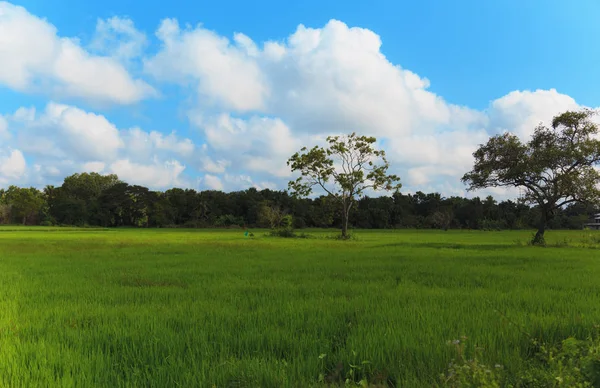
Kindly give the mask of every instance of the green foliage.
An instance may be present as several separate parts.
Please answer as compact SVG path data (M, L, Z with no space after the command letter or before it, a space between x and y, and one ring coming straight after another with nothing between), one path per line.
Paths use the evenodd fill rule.
M289 188L295 196L305 197L311 194L315 185L331 196L337 199L342 209L342 236L347 234L350 211L356 199L362 197L366 190L397 190L401 187L399 176L387 174L389 166L384 151L375 149L373 145L376 141L375 137L359 136L355 133L345 136L331 136L327 138L328 148L316 146L310 149L304 147L298 152L291 156L287 163L291 170L300 172L300 177L293 181L289 181Z
M557 210L568 204L578 202L587 202L598 203L600 199L600 191L597 184L600 179L600 173L594 168L600 161L600 141L595 137L598 132L598 126L589 119L596 113L587 109L577 112L568 111L555 117L550 128L539 124L528 143L523 143L515 134L505 133L492 137L473 154L475 161L473 169L462 177L462 181L468 185L468 190L473 190L491 187L521 187L524 191L522 201L538 206L540 210L538 231L531 242L536 245L543 245L543 235L549 221L554 217Z
M293 215L295 229L316 227L346 229L346 235L351 228L370 229L411 228L428 229L432 228L451 229L526 229L538 226L541 212L539 208L511 201L496 202L492 197L478 198L443 197L438 193L402 194L396 191L391 196L369 197L365 195L355 202L349 217L344 220L344 213L338 198L329 194L312 199L293 197L284 191L250 189L228 193L211 190L198 192L194 190L174 188L161 192L119 181L116 176L104 176L97 174L74 174L61 187L47 186L42 191L14 187L10 190L0 189L0 224L26 223L30 225L68 225L114 227L212 228L219 218L229 215L242 220L249 227L277 228L285 214ZM591 215L600 211L591 204L571 203L563 209L559 209L547 226L551 229L580 229ZM27 195L32 195L36 202L24 219L23 204L28 204ZM18 192L26 196L13 195Z
M430 216L430 220L432 224L435 228L446 230L448 229L452 221L453 215L448 211L437 211Z
M452 346L456 353L456 358L451 361L445 374L440 377L442 386L452 388L499 388L502 377L502 366L497 364L492 367L482 363L481 359L483 348L475 346L472 357L467 357L466 352L467 337L464 336L459 339L448 342L448 345Z
M0 218L6 222L11 223L21 223L24 225L30 223L38 223L46 206L46 201L42 192L34 188L20 188L13 185L2 193L0 206L3 206L0 210Z
M299 237L295 232L293 227L294 223L293 217L288 214L281 217L271 230L269 235L276 237L290 238Z
M244 221L241 217L237 217L231 214L227 214L227 215L220 216L216 219L215 224L215 226L220 227L231 227L235 226L240 227L244 225Z
M573 337L569 337L563 340L557 345L548 344L537 339L531 338L531 348L536 351L521 370L513 371L512 376L505 373L503 367L497 363L493 368L481 362L482 349L476 347L472 358L465 357L465 340L452 340L451 345L455 347L456 357L449 365L448 370L441 377L442 386L457 388L480 387L486 388L507 387L563 387L588 388L600 386L600 338L597 332L584 340L580 340Z
M290 222L284 218L288 216L279 206L271 204L267 202L262 204L259 211L258 218L259 225L263 227L267 227L273 229L281 228L286 226L285 224Z

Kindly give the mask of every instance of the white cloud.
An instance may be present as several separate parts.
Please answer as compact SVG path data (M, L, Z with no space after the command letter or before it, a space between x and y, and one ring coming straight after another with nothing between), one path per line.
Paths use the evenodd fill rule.
M88 159L105 160L115 158L120 148L124 145L117 128L104 117L104 116L86 112L80 109L62 104L50 103L46 108L45 116L40 120L51 129L53 128L58 130L62 136L62 140L68 145L70 155L74 155L82 159Z
M128 61L133 58L140 57L148 43L146 35L138 30L131 19L114 16L107 19L99 19L97 22L95 35L90 45L90 48L105 55L111 56L123 61Z
M223 114L210 121L204 122L203 127L207 143L216 151L230 159L232 166L242 167L248 171L259 172L268 172L276 176L285 177L290 175L289 169L286 165L286 160L301 144L301 138L297 137L280 119L276 119L254 116L246 120L232 117L227 114Z
M225 183L225 189L228 191L232 191L243 190L252 187L256 188L257 190L270 189L277 189L277 184L267 181L263 181L257 184L249 175L241 174L240 175L224 174L223 180Z
M45 20L31 14L23 7L0 1L0 57L2 57L2 70L0 74L0 84L21 92L34 92L59 96L66 96L82 98L95 102L126 104L131 104L156 93L147 83L138 79L134 79L117 60L107 57L93 55L84 50L76 39L58 36L56 28Z
M195 151L196 147L192 140L179 138L175 133L165 134L156 131L146 132L139 128L119 129L103 115L89 112L73 106L51 102L38 114L34 108L20 108L13 114L5 116L8 123L8 141L4 144L19 150L13 153L7 166L14 166L9 170L0 172L3 182L9 180L14 183L23 184L30 182L43 185L50 183L59 184L65 176L78 172L120 173L125 181L147 185L152 188L165 188L171 183L188 184L183 175L185 167L181 160L191 160L198 156ZM19 154L34 157L37 163L28 170L27 181L17 180L16 174L8 174L8 171L14 171ZM0 153L0 160L8 158Z
M74 106L50 102L39 115L33 108L20 108L12 115L7 116L14 129L15 142L19 147L37 157L48 157L70 159L81 162L111 162L124 156L138 160L152 160L156 157L172 158L173 156L186 158L193 156L196 147L190 138L181 139L173 132L167 135L156 131L147 132L137 127L129 129L119 129L103 115L85 111Z
M188 183L184 174L201 172L200 182L207 187L234 190L250 187L284 188L291 175L286 160L303 146L322 145L327 135L353 132L376 136L391 163L390 171L401 176L406 191L437 190L447 194L465 195L465 188L459 178L472 167L472 152L492 134L509 130L526 139L540 121L548 122L556 113L580 107L574 99L555 90L514 91L491 102L487 109L480 111L452 104L429 90L430 80L388 60L381 51L382 40L375 32L333 20L321 28L310 28L300 25L286 40L257 43L244 33L235 33L230 39L200 26L182 28L175 19L164 19L156 32L161 45L157 53L144 60L144 70L161 81L175 83L193 91L193 108L186 112L190 121L203 134L205 143L198 148L191 139L179 137L175 132L146 131L138 127L119 129L107 117L67 105L51 103L39 114L32 108L22 108L0 120L0 131L12 136L8 145L40 160L39 174L51 174L53 166L62 173L80 169L117 173L125 181L163 188ZM111 102L130 103L152 94L147 85L133 79L125 69L124 63L141 56L147 41L130 19L116 17L98 21L95 38L89 47L104 56L89 54L73 39L59 38L53 26L20 8L0 1L0 56L8 58L0 75L0 83L18 90L41 88L55 92ZM17 44L13 36L28 36ZM512 194L506 191L496 191L499 195Z
M227 167L231 165L231 162L227 160L219 160L215 161L208 156L202 156L200 159L200 169L207 172L212 173L223 173L226 171Z
M161 24L156 34L162 44L162 50L154 57L145 62L145 70L159 79L173 81L193 86L198 92L204 103L211 102L235 111L246 111L262 108L267 91L262 79L262 75L258 66L252 59L248 52L251 42L240 35L237 40L238 46L231 45L227 39L203 28L180 30L177 20L165 19Z
M5 151L0 150L0 184L5 184L8 182L15 184L17 179L21 178L25 174L27 165L23 153L19 150L14 149Z
M350 28L343 23L333 20L320 30L301 26L283 43L266 42L261 49L245 34L234 35L235 45L201 27L181 32L175 20L166 20L157 34L166 42L161 52L147 63L149 70L168 72L170 79L185 83L191 72L180 68L181 58L173 54L173 47L177 46L177 52L196 52L207 43L200 43L191 37L211 37L210 42L220 42L223 54L233 61L242 59L259 73L252 78L255 92L262 96L261 103L252 107L262 112L245 118L233 117L229 111L232 106L223 105L215 111L202 106L190 112L190 120L203 131L207 142L218 158L231 161L231 169L246 173L267 173L278 179L291 176L286 160L304 145L311 145L330 134L356 131L363 134L375 135L386 143L390 160L405 167L442 166L459 163L452 172L469 167L474 144L485 139L488 118L485 113L450 104L428 90L429 81L388 61L380 51L381 39L368 29ZM203 76L219 75L220 69L209 68ZM199 93L211 95L212 90L204 89ZM215 92L212 97L217 98L221 92ZM451 174L447 168L444 175Z
M151 164L145 164L133 163L126 159L116 161L109 166L110 172L117 174L119 178L131 184L135 184L144 185L151 188L163 189L181 185L182 184L181 175L186 167L176 160L172 160L161 163L156 160Z
M526 141L529 138L539 123L543 121L548 126L554 116L567 110L576 110L581 108L572 97L559 93L554 89L548 90L524 91L514 91L492 102L489 110L490 124L490 130L496 132L501 132L507 130L517 135Z
M8 123L6 119L1 114L0 117L0 139L9 136L8 129Z
M34 120L35 120L36 113L36 109L33 107L28 108L26 107L21 107L17 109L17 110L12 116L12 118L18 121L25 122L30 122Z
M248 174L267 174L281 182L291 174L285 160L303 145L312 146L328 135L355 131L362 134L377 136L392 164L391 171L400 174L407 189L411 190L422 185L448 190L449 183L453 192L463 192L465 188L459 178L473 166L472 154L480 143L485 143L490 135L508 129L527 138L541 120L548 122L556 113L580 107L575 100L554 90L515 91L492 102L487 110L481 111L451 104L429 90L429 80L390 62L380 51L381 41L378 35L366 29L351 27L333 19L322 28L309 28L301 26L283 42L266 42L260 47L246 35L236 34L232 43L200 27L181 33L175 21L164 22L161 37L184 52L199 50L190 36L209 36L222 43L222 54L233 60L241 58L259 72L253 77L255 93L262 95L262 104L253 106L260 111L243 118L236 118L229 112L230 106L213 107L199 106L189 113L190 120L205 133L207 143L218 158L231 161L230 173L237 172L249 179L237 178L237 182L251 185ZM169 47L165 46L155 59L160 58L163 69L169 69L171 75L183 82L190 73L168 65ZM204 75L216 74L221 70L208 69ZM211 90L205 89L200 92L211 97ZM170 62L181 62L179 57Z
M87 172L93 172L100 173L104 171L105 167L105 162L92 161L91 162L87 162L82 165L83 170Z
M214 190L223 190L223 184L220 178L216 176L208 174L206 174L202 180L203 186L206 186L207 189Z
M122 132L128 153L142 159L151 157L157 150L170 152L180 156L187 157L191 156L195 149L194 143L189 139L179 139L174 132L167 135L157 131L146 132L141 129L136 127Z

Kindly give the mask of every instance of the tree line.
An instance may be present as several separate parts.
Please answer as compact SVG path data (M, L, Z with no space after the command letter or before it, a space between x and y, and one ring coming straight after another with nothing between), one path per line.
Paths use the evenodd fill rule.
M0 223L15 223L49 225L70 225L156 227L202 227L267 226L275 229L283 227L288 235L291 227L336 227L341 229L341 238L348 238L348 227L367 228L442 228L495 229L538 228L532 243L543 245L546 228L581 228L600 201L600 143L598 126L590 119L597 112L585 109L578 112L568 111L554 117L550 128L541 124L536 127L529 141L523 142L515 135L508 132L493 136L473 153L475 166L461 178L469 191L493 187L518 187L525 191L519 202L507 201L497 202L493 197L468 199L459 197L444 198L438 193L401 194L400 177L388 173L389 164L383 151L375 148L375 137L357 135L329 136L325 147L304 147L289 158L287 163L293 172L299 172L300 176L288 184L289 192L251 189L229 193L175 188L162 192L123 182L115 175L101 175L97 173L74 174L66 178L60 187L47 186L43 191L13 186L0 191ZM367 190L394 192L390 195L372 198L366 195ZM314 188L320 188L326 195L310 199Z
M65 178L61 187L47 186L42 190L12 186L0 191L0 223L6 224L120 227L184 227L199 228L222 227L273 227L273 215L292 215L294 228L341 228L345 222L344 211L336 197L330 194L312 198L295 197L284 191L250 189L228 193L213 190L199 191L188 189L174 188L164 191L154 191L142 186L129 184L120 180L115 174L103 175L96 173L78 173ZM349 214L348 223L351 228L370 229L402 228L475 229L527 229L537 227L542 213L540 208L509 200L499 202L490 196L483 198L444 197L438 193L426 193L404 194L398 191L390 195L375 197L364 196L356 201L353 212ZM591 205L573 203L559 210L548 226L552 229L579 229L597 209Z

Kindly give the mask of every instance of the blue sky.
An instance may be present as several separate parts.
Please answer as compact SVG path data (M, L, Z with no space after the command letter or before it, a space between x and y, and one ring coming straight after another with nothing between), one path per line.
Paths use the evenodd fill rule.
M84 169L118 173L124 179L161 189L173 186L235 190L250 186L284 188L287 181L284 155L307 142L318 142L329 133L356 131L373 134L385 142L395 172L400 174L407 191L436 190L448 195L465 193L458 179L468 169L473 148L496 131L511 130L527 138L536 123L566 109L598 106L600 73L600 55L594 44L600 30L596 18L600 13L600 3L591 0L566 3L555 0L486 2L478 1L310 1L296 2L266 1L151 1L109 0L101 2L27 0L0 4L0 30L8 39L0 39L0 52L11 58L4 70L0 66L0 99L5 131L0 123L0 185L59 183L64 175ZM54 49L46 52L38 47L45 38ZM24 108L35 107L35 114L24 115ZM233 39L240 32L245 39Z

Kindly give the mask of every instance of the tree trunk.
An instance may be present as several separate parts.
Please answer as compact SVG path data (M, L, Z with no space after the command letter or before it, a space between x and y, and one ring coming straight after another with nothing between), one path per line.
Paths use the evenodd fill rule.
M342 223L342 239L347 239L348 237L348 233L349 215L352 204L351 202L347 204L344 200L343 206Z
M545 240L544 235L547 223L549 218L546 210L542 210L538 227L538 229L532 241L532 245L537 245L541 246L545 245Z
M349 236L347 236L348 224L348 219L346 211L344 211L342 226L342 238L345 239Z

